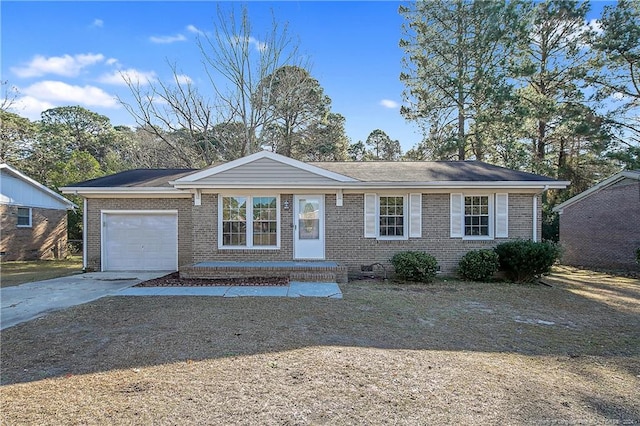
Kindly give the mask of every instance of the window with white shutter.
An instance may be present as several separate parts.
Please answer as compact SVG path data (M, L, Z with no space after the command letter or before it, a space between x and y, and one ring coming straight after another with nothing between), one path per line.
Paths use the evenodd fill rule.
M463 194L459 193L451 193L450 196L450 238L461 238L463 235L463 231L462 227L463 223Z
M508 193L496 193L495 196L495 213L496 217L495 222L495 238L508 238Z
M409 195L409 237L416 238L420 238L422 229L422 194L418 193L413 193Z
M484 194L451 193L450 196L450 238L479 239L508 238L508 193Z
M374 193L368 193L364 195L364 234L365 238L377 238L377 195Z
M422 194L418 193L399 195L392 195L368 193L364 195L364 234L365 238L375 238L383 240L405 240L410 237L415 238L421 237L422 227Z

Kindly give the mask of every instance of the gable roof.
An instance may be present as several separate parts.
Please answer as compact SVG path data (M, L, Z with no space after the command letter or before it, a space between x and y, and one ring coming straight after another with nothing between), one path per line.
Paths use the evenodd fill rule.
M77 207L74 203L56 192L29 177L13 167L3 162L0 166L0 173L3 175L7 175L20 181L34 189L41 194L63 209L71 210ZM20 203L20 201L15 199L10 196L6 195L3 189L0 198L0 203L5 204L9 204ZM51 206L34 206L33 207L53 207Z
M290 176L278 176L274 174L262 176L260 180L264 183L292 183L290 179L303 180L307 183L334 182L353 182L357 180L344 174L334 172L327 169L267 151L263 151L219 165L215 165L193 174L181 178L172 183L177 187L190 187L199 182L213 183L219 176L234 170L239 170L243 173L250 172L251 168L261 164L264 171L271 169L278 174ZM241 176L235 175L231 178L236 180Z
M97 188L114 187L163 187L170 188L169 180L171 181L198 171L200 169L133 169L135 170L124 171L111 175L93 179L68 186L78 188L91 187Z
M202 170L184 169L137 169L80 183L62 189L65 193L74 192L83 194L120 193L186 194L203 189L333 189L363 189L436 188L440 189L465 188L510 188L533 189L564 188L570 183L530 173L513 170L477 161L393 162L316 162L306 163L267 151L263 151L226 163L216 164Z
M553 212L562 213L563 209L581 200L586 198L595 193L619 182L626 179L640 180L640 170L629 170L620 172L604 180L590 188L578 194L553 208Z
M319 167L339 173L343 173L363 182L472 182L481 181L490 182L509 181L532 182L557 182L553 178L505 168L478 161L415 161L403 162L375 161L373 162L323 162L309 163Z

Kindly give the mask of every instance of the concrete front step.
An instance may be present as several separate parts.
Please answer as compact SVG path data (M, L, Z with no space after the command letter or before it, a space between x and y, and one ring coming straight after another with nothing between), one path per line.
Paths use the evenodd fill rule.
M348 282L347 267L334 262L320 261L316 262L310 261L281 261L267 262L251 261L245 262L214 261L210 262L202 262L186 266L180 267L180 277L185 278L214 279L225 278L270 277L288 277L291 281L306 282L331 282L344 283Z

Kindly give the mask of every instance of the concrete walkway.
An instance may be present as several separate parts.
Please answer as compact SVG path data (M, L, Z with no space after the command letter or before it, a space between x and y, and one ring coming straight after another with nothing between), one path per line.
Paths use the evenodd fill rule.
M123 290L115 294L117 296L203 296L236 297L247 296L260 297L264 296L277 297L307 297L342 298L342 293L337 283L313 282L290 282L288 286L222 286L200 287L131 287Z
M113 295L125 288L132 286L141 282L166 275L169 272L128 272L112 273L102 272L79 274L70 276L35 282L0 289L0 330L44 315L50 312L89 302L106 296Z
M154 272L100 272L80 274L8 287L0 289L0 330L40 317L48 313L93 301L106 296L208 296L231 297L251 296L256 297L268 296L275 297L311 297L342 298L341 290L336 283L290 282L288 286L238 286L216 287L131 287L139 283L166 275L166 271Z

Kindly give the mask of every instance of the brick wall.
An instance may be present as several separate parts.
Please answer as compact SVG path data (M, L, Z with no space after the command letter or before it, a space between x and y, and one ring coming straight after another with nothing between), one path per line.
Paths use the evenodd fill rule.
M363 194L345 194L343 206L337 208L334 195L325 195L325 249L326 259L346 264L352 274L359 273L361 265L381 262L390 270L389 260L396 252L408 250L426 250L437 258L443 272L450 273L454 271L461 256L470 250L493 247L506 238L489 241L471 241L449 238L449 194L423 194L423 221L422 238L397 241L384 241L363 237ZM280 195L280 249L218 249L218 195L203 193L200 206L193 206L191 199L90 199L88 221L89 242L88 247L88 267L100 270L100 210L150 210L177 209L179 213L179 265L208 261L240 260L263 261L293 260L293 194ZM529 240L532 236L532 194L509 194L509 239L523 238ZM538 236L541 231L541 214L539 210L538 217ZM289 210L282 209L285 201L289 203Z
M111 199L94 198L87 200L87 269L100 271L101 267L101 210L178 210L178 265L180 266L192 263L192 237L193 233L191 209L193 200L187 198L173 199L135 198Z
M626 179L616 184L594 193L564 209L560 217L560 242L564 250L562 264L610 269L640 270L639 266L635 261L635 251L640 245L640 181Z
M0 205L0 227L1 231L0 242L0 252L5 253L0 257L5 261L47 259L58 259L65 258L67 254L67 210L60 210L36 208L32 208L32 227L17 227L17 206L5 205Z
M272 249L218 249L218 196L214 194L203 194L201 206L193 206L193 261L198 262L214 260L219 261L233 260L264 261L293 260L293 230L291 225L293 221L293 196L289 194L280 195L280 221L281 225L280 248L276 250ZM289 204L289 211L282 208L286 200Z
M501 242L516 238L528 239L532 237L532 225L531 213L533 205L532 194L509 194L509 238L484 241L472 241L449 237L450 227L450 194L422 194L422 237L405 240L379 240L363 237L364 221L363 213L364 194L350 194L344 196L343 207L336 207L334 195L326 195L326 239L326 251L327 259L346 263L351 273L359 273L361 265L380 262L389 270L393 270L389 260L395 253L408 250L419 250L426 251L436 257L443 273L453 273L457 267L459 260L467 251L484 248L491 248ZM540 232L540 221L538 221L538 232Z

